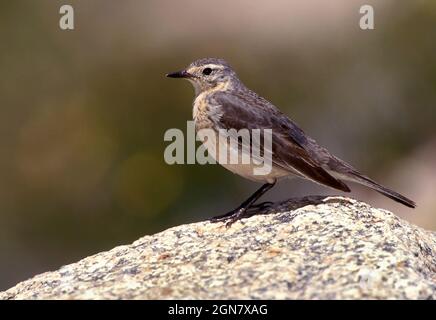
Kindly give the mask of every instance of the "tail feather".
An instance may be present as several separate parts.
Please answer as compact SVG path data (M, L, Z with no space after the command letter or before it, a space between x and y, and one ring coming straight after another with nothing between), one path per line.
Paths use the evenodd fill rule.
M413 201L395 191L383 186L369 178L363 175L356 171L347 173L347 177L348 179L371 188L387 197L404 205L411 208L415 208L417 204Z

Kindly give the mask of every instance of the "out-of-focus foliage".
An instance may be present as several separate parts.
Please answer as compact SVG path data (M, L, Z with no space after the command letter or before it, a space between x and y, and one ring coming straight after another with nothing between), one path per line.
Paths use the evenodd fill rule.
M207 165L168 166L163 160L164 132L170 128L186 129L186 120L191 119L192 89L188 83L166 79L163 74L179 69L199 57L222 57L230 62L247 85L277 105L322 144L372 177L416 200L419 208L412 212L361 187L354 188L353 196L396 212L406 219L429 229L436 229L436 167L436 3L432 1L364 1L374 5L376 30L363 31L358 28L360 0L255 2L247 0L235 2L181 1L70 1L75 10L75 31L61 31L58 26L60 2L45 0L1 1L0 8L0 222L0 290L24 278L173 225L205 218L232 209L258 186L233 175L219 166ZM306 182L283 182L268 198L277 200L304 194L337 193Z

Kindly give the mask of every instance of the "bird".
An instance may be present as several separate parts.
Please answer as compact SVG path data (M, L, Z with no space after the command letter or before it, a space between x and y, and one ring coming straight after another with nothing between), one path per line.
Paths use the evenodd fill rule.
M238 207L222 215L211 218L212 222L224 221L228 227L238 220L251 216L260 210L270 206L272 202L266 202L256 205L256 201L276 184L280 180L284 178L303 178L331 188L345 192L351 191L346 182L351 182L366 186L397 202L411 208L416 208L415 202L397 192L382 185L356 170L353 166L335 156L309 136L291 119L270 102L245 86L234 70L223 58L203 58L194 61L182 70L166 74L167 77L187 79L193 85L195 94L193 105L193 118L197 133L203 129L211 129L219 135L221 131L233 129L238 130L270 129L272 134L271 152L272 162L272 168L268 174L261 175L253 173L253 163L245 164L237 164L219 163L224 167L236 174L253 181L262 183L262 186ZM213 154L219 146L215 142L207 141L203 144Z

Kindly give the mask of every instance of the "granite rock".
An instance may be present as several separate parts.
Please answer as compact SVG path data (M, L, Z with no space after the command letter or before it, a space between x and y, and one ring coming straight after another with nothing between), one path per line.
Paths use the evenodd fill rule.
M423 230L399 218L389 211L374 208L364 203L341 197L307 197L300 199L293 199L276 205L263 215L259 215L237 222L227 229L223 223L213 224L207 221L177 226L151 236L146 236L129 245L120 246L106 252L99 253L54 271L38 275L0 294L0 299L271 299L436 299L436 233Z

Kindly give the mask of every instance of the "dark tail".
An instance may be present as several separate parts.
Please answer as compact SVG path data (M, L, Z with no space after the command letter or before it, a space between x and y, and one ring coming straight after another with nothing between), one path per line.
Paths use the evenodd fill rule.
M415 208L416 206L415 202L396 192L381 185L356 171L348 172L347 176L348 176L350 180L369 187L373 189L387 197L404 205L411 208Z

